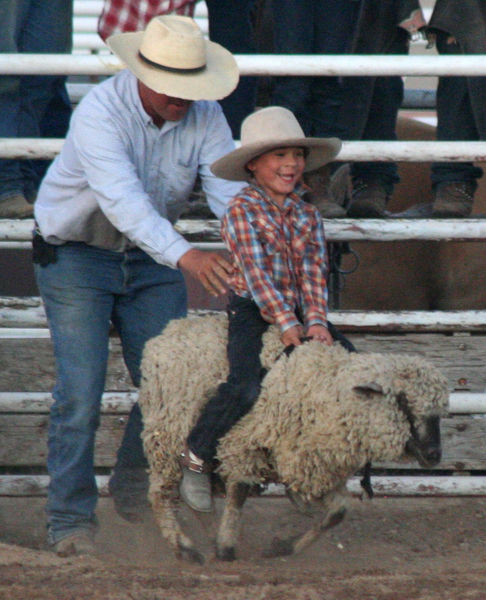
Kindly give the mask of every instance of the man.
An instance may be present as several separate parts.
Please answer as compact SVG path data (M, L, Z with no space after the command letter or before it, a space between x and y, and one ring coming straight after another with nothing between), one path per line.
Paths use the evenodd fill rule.
M94 552L96 489L93 464L94 441L106 371L110 321L121 336L125 362L135 385L139 384L141 355L146 340L160 333L169 320L186 315L186 291L181 268L196 277L214 296L223 293L230 266L219 254L194 249L172 226L184 208L198 173L211 209L219 218L240 185L215 178L208 165L234 147L230 129L216 100L228 95L238 84L238 68L232 55L218 44L207 42L192 18L179 16L163 16L152 19L144 32L116 34L107 41L112 51L129 67L96 87L83 99L73 116L65 144L43 181L35 207L35 216L39 231L34 240L34 257L38 285L44 302L54 346L57 374L48 438L48 469L50 477L47 506L49 543L60 556ZM145 462L140 438L141 416L136 404L129 420L119 461L121 468L143 473Z

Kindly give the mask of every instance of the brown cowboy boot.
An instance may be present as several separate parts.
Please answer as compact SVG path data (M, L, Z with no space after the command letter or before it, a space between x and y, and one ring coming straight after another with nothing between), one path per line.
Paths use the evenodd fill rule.
M379 178L371 178L367 179L359 178L353 179L353 187L350 204L346 215L352 218L383 218L388 216L386 208L391 195L387 185Z
M434 198L432 210L432 217L437 218L461 218L468 217L471 213L473 207L474 193L478 184L474 181L456 181L452 182L442 182L434 186Z
M304 199L314 205L319 211L322 217L327 218L342 218L346 216L346 211L343 206L337 203L332 193L330 171L329 165L325 165L317 169L309 172L305 174L304 179L305 183L309 186L310 190L305 194Z

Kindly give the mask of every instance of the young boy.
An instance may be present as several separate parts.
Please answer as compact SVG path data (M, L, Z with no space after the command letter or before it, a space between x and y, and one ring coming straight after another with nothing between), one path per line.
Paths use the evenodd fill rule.
M212 508L209 472L219 439L243 416L251 409L260 392L262 336L271 323L279 326L283 345L300 345L302 336L308 336L330 345L333 341L327 320L327 255L322 219L317 209L300 198L306 189L301 182L304 171L315 169L332 160L339 152L342 143L336 138L306 138L292 111L276 106L260 110L248 116L242 124L241 147L213 163L211 170L216 176L235 181L247 180L249 184L230 203L222 222L222 236L229 251L234 269L229 282L230 291L228 307L229 330L227 350L229 363L229 376L206 405L187 439L187 446L181 457L183 479L180 488L181 497L194 510L209 512Z

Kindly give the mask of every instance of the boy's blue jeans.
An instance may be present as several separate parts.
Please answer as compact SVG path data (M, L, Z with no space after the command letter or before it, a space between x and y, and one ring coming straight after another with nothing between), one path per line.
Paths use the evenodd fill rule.
M47 507L49 538L51 544L80 529L94 530L96 526L95 510L97 499L94 466L94 449L95 435L99 422L101 397L104 390L108 356L110 322L120 335L125 363L135 386L139 386L141 357L145 342L161 332L170 319L185 317L187 308L186 289L182 273L169 267L158 264L140 249L132 249L122 253L91 247L81 243L69 243L56 248L57 261L44 267L35 264L37 282L44 302L53 343L57 372L48 435L48 470L50 477ZM144 461L141 440L137 438L133 460Z

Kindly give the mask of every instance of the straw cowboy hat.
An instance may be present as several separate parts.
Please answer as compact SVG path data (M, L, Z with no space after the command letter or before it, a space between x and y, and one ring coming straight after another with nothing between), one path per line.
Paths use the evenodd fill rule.
M341 141L337 138L318 138L306 137L295 116L290 110L277 106L272 106L258 110L245 118L241 127L241 146L214 162L211 166L211 170L215 175L224 179L236 181L247 180L251 175L245 167L249 161L270 150L282 147L304 147L307 151L305 171L311 171L331 161L339 152L341 148Z
M225 97L231 93L238 83L239 73L236 62L231 53L220 45L206 40L196 23L189 17L170 15L154 17L148 24L145 31L116 34L107 38L107 45L118 56L140 81L155 92L187 100L217 100Z

